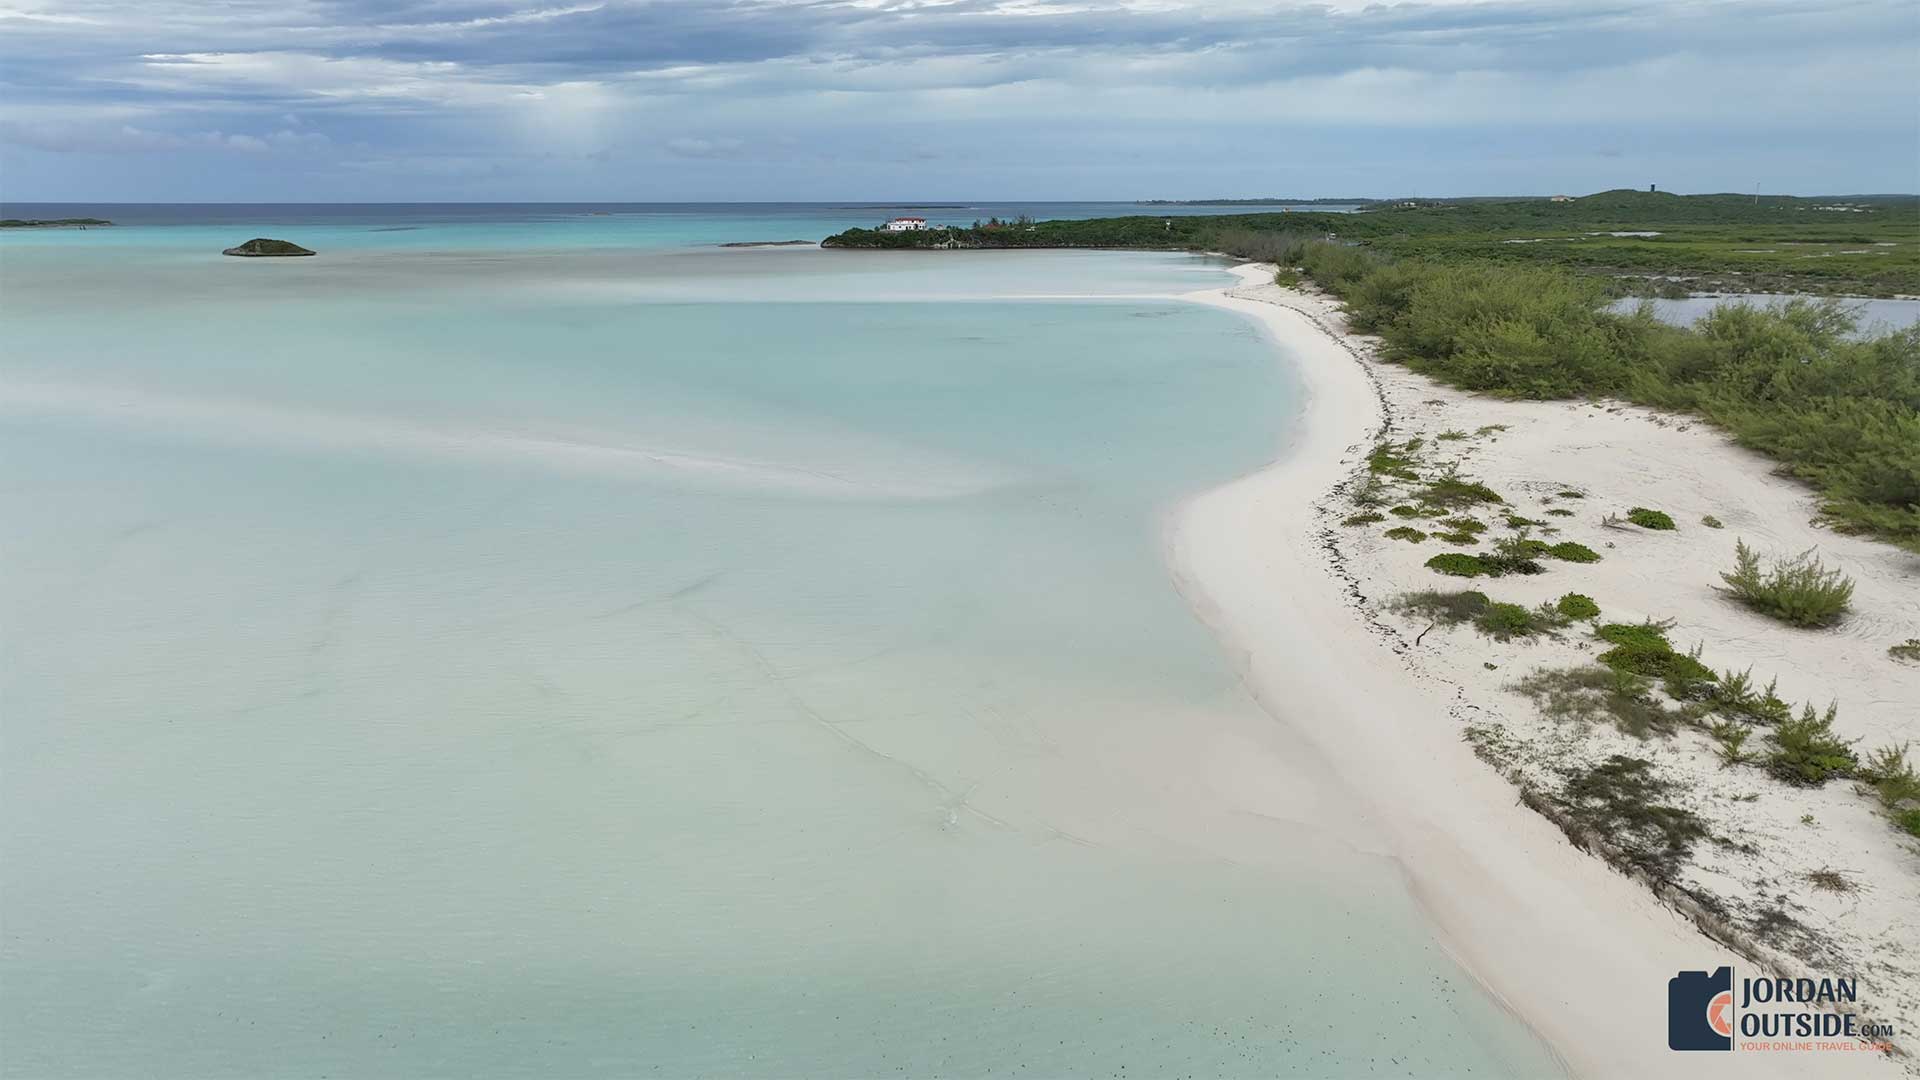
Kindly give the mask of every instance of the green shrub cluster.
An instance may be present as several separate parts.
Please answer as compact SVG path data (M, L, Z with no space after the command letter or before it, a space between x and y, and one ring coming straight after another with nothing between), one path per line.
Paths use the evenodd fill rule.
M1591 563L1600 561L1600 555L1584 545L1571 541L1554 544L1546 549L1546 553L1559 560L1578 563Z
M1474 619L1486 610L1492 602L1485 593L1471 590L1446 592L1433 590L1405 594L1396 600L1393 607L1403 612L1429 618L1440 624L1452 626Z
M1920 638L1909 639L1902 643L1889 647L1888 652L1889 656L1896 660L1912 662L1920 662Z
M1824 714L1817 714L1811 705L1806 705L1799 717L1783 721L1770 733L1773 748L1766 758L1767 769L1774 776L1789 783L1804 786L1820 786L1829 780L1853 776L1860 766L1850 743L1831 732L1838 708L1830 705Z
M1385 520L1384 516L1375 512L1368 511L1352 515L1342 520L1341 525L1351 527L1362 526L1379 522Z
M1759 556L1742 541L1736 540L1736 568L1721 575L1731 594L1747 607L1798 627L1819 627L1833 625L1849 611L1854 582L1838 570L1827 568L1811 550L1791 558L1777 561L1770 570L1762 570Z
M1702 415L1822 491L1824 512L1838 524L1920 550L1920 327L1856 339L1854 317L1835 304L1793 300L1771 308L1724 304L1690 328L1666 326L1646 307L1628 315L1608 312L1605 285L1562 268L1413 258L1391 260L1358 246L1293 237L1284 245L1316 280L1345 301L1354 327L1381 335L1385 356L1454 386L1512 398L1554 399L1607 395Z
M1554 606L1563 615L1576 619L1587 619L1597 617L1601 611L1596 601L1587 595L1576 593L1567 593L1560 597Z
M1461 577L1476 577L1489 575L1489 569L1478 556L1468 553L1450 552L1434 556L1426 561L1425 566L1441 573Z
M1605 624L1595 631L1598 637L1614 645L1612 649L1600 655L1597 660L1608 667L1648 678L1665 680L1679 688L1694 683L1709 683L1717 680L1717 675L1698 660L1698 651L1682 655L1673 648L1665 633L1669 625L1650 621L1640 624Z
M1650 681L1628 672L1598 665L1586 665L1567 669L1538 671L1514 684L1513 690L1530 698L1548 718L1564 721L1607 722L1635 738L1672 734L1688 718L1682 711L1668 707L1653 695Z
M1384 535L1388 538L1408 541L1416 544L1427 540L1428 534L1418 529L1405 526L1388 529Z
M1502 497L1483 484L1447 475L1432 481L1421 492L1422 501L1431 505L1453 509L1483 503L1499 504L1504 502Z
M1641 507L1634 507L1627 513L1627 520L1636 525L1650 530L1663 531L1674 531L1677 527L1670 515L1662 511Z

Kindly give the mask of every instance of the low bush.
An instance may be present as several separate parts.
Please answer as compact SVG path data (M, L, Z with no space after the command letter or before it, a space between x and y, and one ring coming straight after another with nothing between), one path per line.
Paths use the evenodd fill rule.
M1774 747L1766 759L1768 771L1778 779L1800 786L1820 786L1832 779L1852 776L1860 767L1849 742L1832 733L1832 726L1837 716L1837 706L1830 705L1824 714L1817 714L1809 704L1798 717L1782 722L1770 735Z
M1555 544L1546 549L1546 553L1559 560L1578 563L1592 563L1600 561L1600 555L1584 545L1569 541Z
M1507 514L1504 520L1505 525L1510 529L1521 530L1538 527L1545 527L1547 523L1540 520L1527 518L1516 514Z
M1920 803L1920 777L1907 759L1908 743L1895 747L1883 747L1872 754L1858 769L1859 778L1872 787L1881 804L1889 810L1897 810L1910 803Z
M1431 481L1421 492L1422 500L1441 507L1457 508L1486 503L1499 504L1505 502L1501 496L1481 483L1448 476Z
M1437 438L1444 441L1452 441L1463 440L1469 437L1467 432L1455 429L1457 430L1450 430L1440 433Z
M1494 576L1502 576L1512 574L1530 575L1544 572L1544 568L1536 558L1546 547L1542 542L1521 537L1510 537L1497 542L1491 551L1478 556L1488 573Z
M1438 523L1454 530L1477 535L1486 531L1486 524L1472 517L1460 516L1455 516L1443 520Z
M1369 511L1352 515L1342 520L1341 525L1350 527L1367 525L1384 521L1384 515Z
M1642 507L1636 507L1629 510L1627 516L1628 521L1643 528L1659 531L1671 531L1677 528L1672 518L1664 512Z
M1649 761L1617 754L1588 769L1568 771L1562 794L1568 813L1577 824L1604 838L1618 854L1640 870L1663 880L1674 878L1698 842L1712 835L1703 819L1689 810L1663 802L1677 789L1677 784L1657 778Z
M1764 690L1756 690L1750 668L1743 672L1726 671L1712 686L1704 698L1710 710L1722 715L1765 726L1773 726L1791 718L1791 707L1776 695L1777 679L1773 680Z
M1791 558L1777 561L1771 569L1763 572L1758 555L1737 539L1735 569L1721 575L1731 594L1747 607L1799 627L1823 627L1837 622L1849 611L1855 583L1837 569L1828 569L1811 550Z
M1605 722L1638 739L1654 734L1671 735L1687 717L1678 710L1669 708L1653 696L1649 682L1632 674L1596 665L1586 665L1566 669L1537 671L1513 685L1512 690L1530 698L1546 717L1560 721Z
M1456 552L1450 552L1434 556L1424 563L1427 567L1441 573L1461 577L1475 577L1489 575L1488 566L1476 555Z
M1415 454L1419 445L1418 439L1404 443L1382 442L1371 451L1367 459L1369 471L1376 475L1411 481L1419 479L1414 467L1419 463Z
M1410 504L1402 504L1391 507L1388 512L1398 517L1405 518L1414 518L1422 516L1420 509Z
M1664 633L1669 625L1649 621L1641 624L1607 624L1596 629L1596 636L1616 646L1598 657L1600 663L1616 670L1654 679L1666 680L1680 689L1688 684L1714 682L1717 675L1698 660L1698 651L1683 655L1674 650Z
M1720 720L1709 726L1709 733L1719 745L1719 751L1723 764L1730 765L1741 764L1751 759L1751 754L1743 748L1753 730L1749 725L1733 720Z
M1444 625L1456 625L1474 619L1488 608L1491 602L1485 593L1471 590L1451 591L1426 590L1403 595L1393 602L1394 609L1410 614L1426 617Z
M1437 538L1449 543L1463 545L1475 543L1478 537L1475 533L1464 531L1451 531L1434 534Z
M1715 529L1719 529L1724 527L1722 521L1713 515L1709 514L1703 516L1701 522L1703 526Z
M1561 498L1582 499L1586 497L1584 492L1571 489L1566 489L1555 492L1555 496Z
M1384 535L1388 538L1408 541L1415 543L1420 543L1427 539L1428 534L1418 529L1405 526L1388 529Z
M1552 508L1545 511L1550 516L1571 517L1576 516L1574 511L1563 508Z
M1908 834L1920 839L1920 806L1916 808L1897 812L1894 816L1895 824Z
M1897 661L1920 662L1920 638L1906 640L1901 644L1889 647L1888 652L1889 656Z
M1560 597L1555 605L1557 611L1561 614L1573 619L1586 619L1598 617L1601 610L1592 598L1583 594L1569 593Z

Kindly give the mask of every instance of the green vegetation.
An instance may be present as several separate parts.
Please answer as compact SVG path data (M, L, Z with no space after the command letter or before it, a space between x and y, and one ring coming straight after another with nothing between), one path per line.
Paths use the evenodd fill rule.
M1674 650L1665 633L1671 624L1648 622L1640 624L1606 624L1596 629L1596 636L1616 646L1598 657L1598 662L1613 669L1649 678L1665 680L1678 684L1716 681L1718 676L1698 660L1698 650L1690 654L1681 654Z
M1420 494L1423 502L1450 509L1456 509L1483 503L1504 503L1502 497L1483 484L1450 476L1445 476L1428 483Z
M1831 729L1838 709L1830 705L1824 714L1816 714L1812 706L1807 705L1799 717L1782 722L1770 735L1774 747L1766 758L1767 769L1775 777L1789 783L1802 786L1820 786L1832 779L1853 776L1860 766L1849 742L1834 735Z
M1884 808L1890 811L1898 811L1910 805L1920 804L1920 777L1907 759L1909 745L1903 744L1897 747L1884 747L1874 752L1858 769L1858 777L1871 787Z
M943 244L1007 247L1110 247L1224 251L1301 270L1346 303L1350 325L1381 337L1383 356L1457 387L1512 398L1612 397L1703 417L1820 490L1829 521L1920 550L1920 331L1910 329L1856 340L1854 317L1835 305L1796 301L1776 310L1724 305L1689 329L1663 325L1646 309L1621 315L1604 309L1612 296L1678 275L1691 291L1725 288L1890 295L1920 293L1920 201L1912 197L1803 199L1776 197L1688 196L1614 190L1571 201L1469 201L1342 215L1303 213L1004 224L980 229L889 234L856 230L828 240L827 246L926 248Z
M1920 663L1920 638L1914 638L1888 648L1888 655L1895 660Z
M1532 609L1513 603L1492 602L1475 618L1475 625L1481 632L1502 641L1517 637L1529 637L1539 634L1552 634L1571 622L1551 604Z
M1575 516L1575 512L1571 510L1563 508L1549 508L1546 513L1553 516L1568 517Z
M1434 534L1440 539L1449 543L1463 545L1475 543L1478 538L1477 534L1469 531L1458 530L1443 532Z
M1562 794L1564 808L1577 826L1601 838L1629 864L1661 880L1673 878L1697 842L1711 835L1704 821L1689 810L1665 802L1678 786L1655 776L1650 761L1615 754L1593 767L1569 771Z
M1412 527L1402 526L1388 529L1384 535L1388 538L1408 541L1415 543L1420 543L1427 539L1428 534Z
M1342 520L1341 525L1349 527L1362 526L1384 521L1385 517L1378 513L1369 511L1352 515Z
M1511 529L1520 530L1547 526L1546 522L1535 519L1531 519L1517 514L1507 514L1504 520L1505 525Z
M1777 696L1777 678L1762 690L1755 689L1750 668L1743 672L1726 671L1705 690L1704 699L1710 710L1723 716L1757 725L1774 726L1789 720L1792 714L1790 706Z
M1671 531L1677 528L1672 518L1665 512L1636 506L1628 511L1627 520L1631 523L1650 530L1663 531Z
M1601 611L1596 601L1587 595L1576 593L1566 593L1555 602L1556 610L1561 614L1574 619L1589 619L1597 617Z
M1429 618L1439 624L1453 626L1476 618L1489 607L1491 602L1485 593L1471 590L1446 592L1430 590L1403 595L1394 602L1396 610L1410 614Z
M1702 517L1701 522L1703 526L1715 529L1719 529L1724 527L1722 521L1710 513Z
M1476 519L1462 516L1444 519L1440 524L1456 531L1475 535L1485 532L1488 526Z
M1478 556L1466 553L1451 552L1434 556L1426 561L1425 566L1444 574L1463 577L1475 577L1488 575L1489 571L1486 565Z
M1415 439L1402 444L1382 442L1371 451L1367 459L1369 471L1374 474L1410 481L1420 479L1413 467L1419 463L1415 455L1421 440Z
M1735 570L1721 574L1730 594L1750 608L1797 627L1821 627L1831 625L1848 613L1855 583L1836 569L1827 569L1811 550L1791 558L1778 561L1770 571L1762 571L1759 556L1737 539Z
M1600 561L1600 555L1584 545L1570 541L1554 544L1546 549L1546 553L1559 560L1578 563L1591 563Z
M1650 682L1629 672L1596 665L1585 665L1566 669L1538 671L1512 686L1513 690L1530 698L1545 716L1558 721L1605 722L1634 737L1645 738L1652 734L1671 735L1686 718L1680 711L1669 708L1652 695Z
M1723 720L1713 723L1707 730L1719 745L1719 752L1724 765L1744 764L1751 759L1751 754L1743 749L1753 730L1749 725L1733 720Z
M1556 491L1555 496L1560 498L1583 499L1586 497L1584 492L1570 489Z
M1544 568L1535 557L1547 547L1543 542L1522 537L1510 537L1498 541L1490 552L1483 553L1478 556L1490 575L1497 576L1516 574L1530 575L1543 572Z

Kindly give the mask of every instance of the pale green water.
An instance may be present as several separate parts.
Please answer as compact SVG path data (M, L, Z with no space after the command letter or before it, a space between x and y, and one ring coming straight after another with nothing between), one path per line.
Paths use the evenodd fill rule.
M1158 553L1165 513L1181 498L1260 464L1283 442L1295 391L1267 344L1229 314L1160 300L1016 301L1008 295L1176 292L1220 280L1197 259L1081 253L908 261L827 253L350 252L276 265L72 246L0 249L0 600L3 610L0 1064L8 1076L322 1076L1546 1074L1552 1060L1438 950L1392 863L1351 847L1344 827L1264 815L1221 799L1187 747L1283 741L1172 588ZM1287 798L1342 816L1304 756Z

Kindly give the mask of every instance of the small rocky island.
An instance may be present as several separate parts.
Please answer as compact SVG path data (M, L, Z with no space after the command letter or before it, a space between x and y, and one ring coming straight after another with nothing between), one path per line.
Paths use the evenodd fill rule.
M316 252L284 240L265 238L254 238L240 245L223 250L223 255L243 257L266 257L311 256Z

